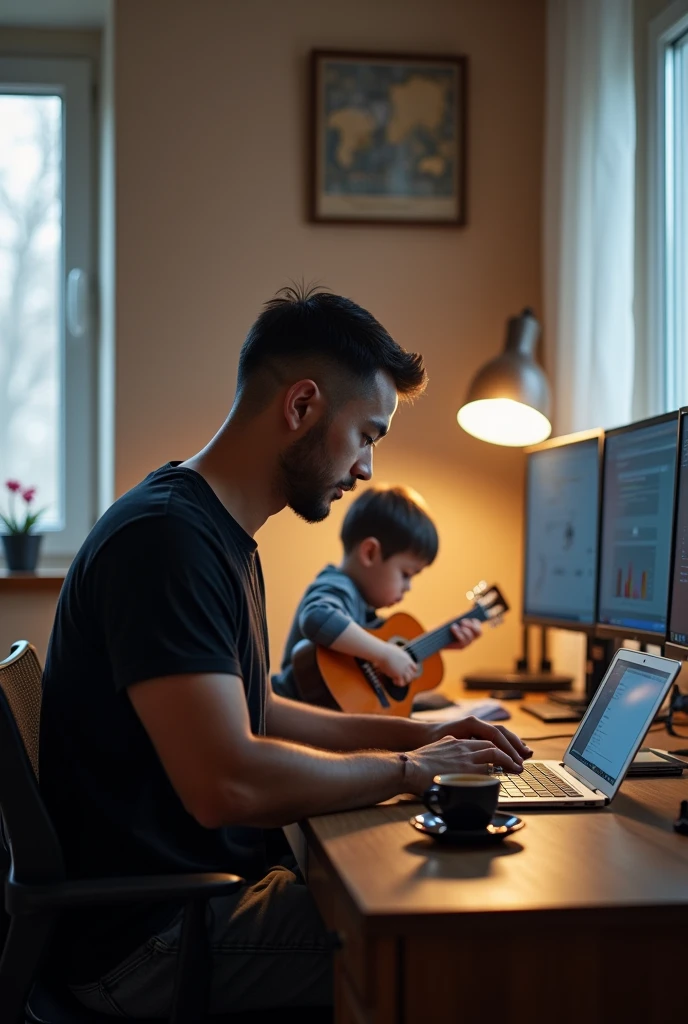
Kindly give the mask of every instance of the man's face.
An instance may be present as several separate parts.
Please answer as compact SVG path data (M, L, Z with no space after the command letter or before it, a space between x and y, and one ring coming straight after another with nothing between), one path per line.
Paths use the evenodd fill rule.
M387 433L398 402L397 392L391 379L385 373L378 373L373 386L364 397L352 399L340 406L332 416L325 415L302 437L290 445L280 456L281 488L287 504L295 513L308 522L318 522L328 517L332 501L341 498L343 491L354 489L357 479L369 480L372 476L373 446Z

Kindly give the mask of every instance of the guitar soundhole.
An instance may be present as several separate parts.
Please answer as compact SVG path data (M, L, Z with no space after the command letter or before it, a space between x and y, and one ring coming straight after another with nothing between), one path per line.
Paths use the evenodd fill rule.
M408 639L401 636L393 636L387 641L401 647L406 647L409 643ZM416 663L416 679L422 676L424 671L424 664L421 662L420 664ZM406 692L409 687L405 687ZM388 677L383 676L384 680ZM395 685L390 682L390 685ZM397 689L401 689L398 686Z

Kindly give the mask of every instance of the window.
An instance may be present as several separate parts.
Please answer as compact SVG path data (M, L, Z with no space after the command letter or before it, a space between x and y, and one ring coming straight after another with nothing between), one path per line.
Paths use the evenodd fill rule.
M35 507L47 508L39 530L45 534L44 553L56 557L73 555L93 523L94 507L94 327L89 311L93 272L91 138L92 94L89 62L84 59L28 59L0 58L0 487L5 505L4 481L12 478L37 488Z
M688 260L688 29L668 47L665 56L665 145L666 149L665 254L666 277L665 284L667 370L667 399L672 408L688 403Z
M650 329L649 348L656 365L655 402L668 411L688 404L688 0L677 0L651 26L650 150L650 252L649 261Z

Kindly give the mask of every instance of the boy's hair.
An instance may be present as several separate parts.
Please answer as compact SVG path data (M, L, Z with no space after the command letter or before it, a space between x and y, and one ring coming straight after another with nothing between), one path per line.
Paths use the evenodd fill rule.
M338 397L347 397L355 384L371 382L377 371L384 371L390 375L400 396L408 399L422 393L428 381L421 354L406 352L370 313L349 299L321 290L294 285L280 290L276 297L266 303L262 312L249 331L240 353L237 386L239 396L251 389L260 405L269 400L274 388L286 382L289 370L303 363L308 367L329 369L330 390Z
M370 487L349 507L343 522L340 535L346 555L350 553L358 543L369 537L374 537L380 542L382 556L385 560L393 555L408 551L431 564L437 555L439 544L438 534L424 501L418 493L404 486L388 487Z

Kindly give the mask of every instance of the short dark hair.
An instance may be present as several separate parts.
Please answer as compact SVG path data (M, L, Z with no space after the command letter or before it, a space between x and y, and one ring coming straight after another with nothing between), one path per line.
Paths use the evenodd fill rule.
M389 373L401 398L413 398L425 389L427 378L421 354L406 352L370 313L349 299L315 288L293 285L280 290L276 297L266 303L262 312L249 331L240 353L237 384L238 394L242 393L258 371L267 371L279 382L284 381L284 370L288 365L307 358L332 364L339 372L348 371L350 378L364 382L370 379L380 370Z
M383 560L407 550L431 565L437 555L439 542L437 530L420 495L406 487L394 486L390 487L370 487L350 505L343 522L340 535L346 555L350 553L358 543L369 537L375 537L380 543Z

